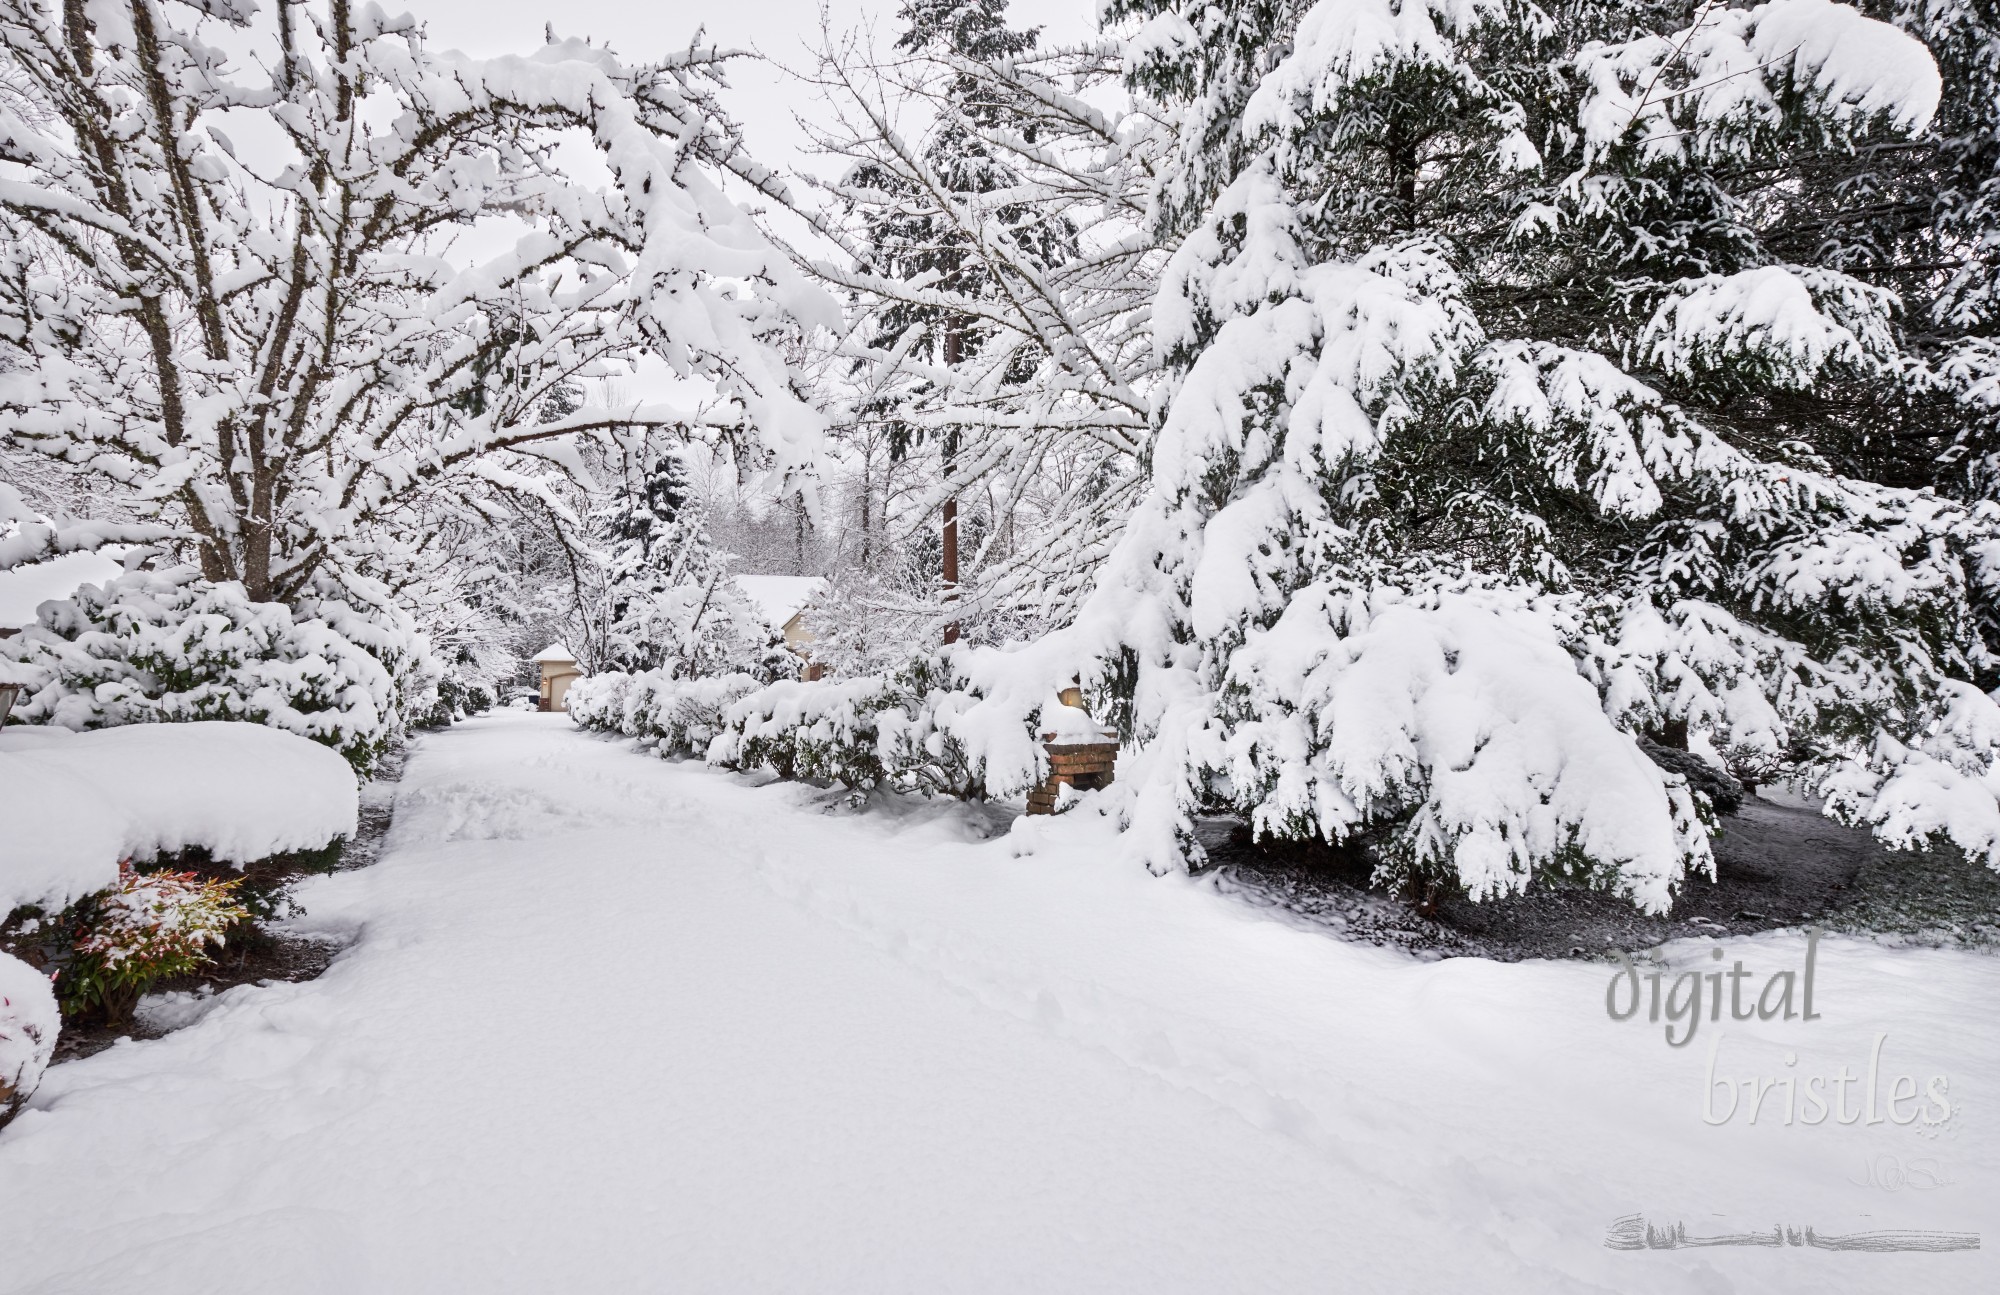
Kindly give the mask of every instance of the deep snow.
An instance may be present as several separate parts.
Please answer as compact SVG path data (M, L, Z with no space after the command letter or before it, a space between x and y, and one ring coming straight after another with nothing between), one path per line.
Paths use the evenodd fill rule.
M317 849L356 831L359 802L354 771L336 751L306 738L256 724L220 721L134 724L79 733L54 725L12 726L0 731L0 919L19 904L55 909L116 881L119 861L200 847L219 860L240 865L285 852Z
M381 863L305 883L303 926L356 940L319 981L227 990L186 1030L58 1067L0 1142L0 1291L40 1291L1138 1290L1645 1291L1993 1290L2000 1144L1992 1119L2000 962L1971 953L1820 944L1814 1022L1703 1023L1692 1046L1669 1049L1658 1025L1606 1018L1607 968L1581 963L1422 962L1286 924L1186 877L1157 878L1113 860L1092 823L1040 819L982 841L982 816L957 805L849 814L827 793L646 758L545 715L497 715L424 739L409 763ZM1882 1075L1947 1076L1956 1115L1942 1127L1702 1123L1708 1039L1722 1033L1721 1075L1863 1073L1883 1032ZM1697 1234L1811 1226L1824 1235L1901 1228L1984 1233L1979 1252L1879 1255L1797 1247L1614 1251L1603 1243L1615 1219L1639 1213ZM1802 965L1804 940L1776 934L1726 942L1758 974ZM1668 953L1707 971L1708 945L1683 941Z

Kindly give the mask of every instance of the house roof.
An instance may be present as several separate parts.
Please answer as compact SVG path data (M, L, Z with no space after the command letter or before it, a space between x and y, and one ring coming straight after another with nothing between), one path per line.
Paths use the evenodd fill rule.
M736 577L736 582L759 610L771 629L780 630L811 601L827 583L823 577L801 576L744 575Z
M532 661L536 663L555 662L563 662L574 663L577 658L566 646L558 642L551 645L533 657Z

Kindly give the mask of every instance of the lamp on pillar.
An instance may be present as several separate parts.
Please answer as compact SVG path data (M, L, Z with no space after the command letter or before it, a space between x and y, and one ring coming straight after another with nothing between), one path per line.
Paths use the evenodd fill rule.
M1114 781L1118 744L1116 731L1092 722L1084 705L1081 687L1075 684L1058 692L1061 709L1053 714L1045 710L1041 719L1051 726L1041 734L1050 770L1043 782L1029 794L1026 813L1039 816L1058 812L1064 803L1064 787L1074 792L1105 788Z

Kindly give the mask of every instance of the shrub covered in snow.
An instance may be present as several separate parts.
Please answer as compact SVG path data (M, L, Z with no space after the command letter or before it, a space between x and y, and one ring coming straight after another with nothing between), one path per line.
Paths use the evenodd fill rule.
M212 961L209 950L223 945L230 930L249 919L250 913L234 896L241 879L207 880L192 872L143 872L121 863L116 885L82 902L63 919L76 933L72 949L56 980L64 1010L72 1016L95 1010L114 1023L127 1019L140 997L156 984L190 972Z
M785 776L834 777L843 770L856 786L873 786L881 774L874 756L874 729L864 716L873 710L860 698L880 685L873 679L828 684L787 681L769 685L746 673L695 679L677 679L669 669L630 674L612 673L579 680L569 692L568 713L581 727L627 734L665 755L695 756L728 767L773 767Z
M707 753L713 763L745 768L770 767L782 776L834 782L856 789L874 788L904 772L883 742L884 730L904 719L903 698L890 679L866 676L850 680L786 681L743 696L726 712L724 730Z
M37 623L0 644L0 656L12 661L28 687L15 712L16 720L82 730L134 724L220 719L262 723L333 747L364 773L408 720L431 703L438 670L406 617L386 607L361 610L335 598L308 600L298 612L282 604L251 602L240 584L205 582L187 567L165 572L132 572L99 586L85 585L71 600L43 603Z
M656 745L661 754L693 755L730 768L771 768L783 776L838 783L854 789L881 787L974 799L1019 792L1046 773L1045 760L1033 739L1034 715L1022 716L1005 760L992 763L970 751L959 729L975 697L954 685L948 658L915 661L894 674L762 685L746 674L706 680L674 680L662 672L602 675L573 684L569 704L570 717L581 726L626 734Z
M454 722L491 710L493 703L491 693L486 687L470 682L455 669L448 669L436 685L434 703L414 720L417 727L432 728L446 727Z
M622 718L626 697L630 692L633 676L627 672L607 671L574 679L566 695L565 711L579 727L598 731L617 732L625 731Z
M52 1055L61 1025L55 997L47 977L21 960L0 951L0 1126L4 1124L36 1089Z
M567 696L567 709L573 721L585 728L627 734L654 748L662 755L705 756L712 741L724 730L726 713L738 699L765 686L751 675L735 674L699 679L675 679L668 671L654 670L631 674L613 672L576 680Z
M224 722L135 725L76 734L62 728L9 726L0 736L0 914L25 904L53 911L117 882L119 861L201 848L219 862L243 864L277 854L318 849L354 832L358 816L357 775L336 753L318 744L266 727Z
M582 728L610 732L623 732L638 736L625 717L626 700L631 691L634 676L625 672L610 671L579 678L573 681L566 695L565 709L572 721Z

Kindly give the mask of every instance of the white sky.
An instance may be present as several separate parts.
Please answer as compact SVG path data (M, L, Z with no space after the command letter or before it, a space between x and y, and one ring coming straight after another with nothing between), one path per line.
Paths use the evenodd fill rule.
M732 0L725 4L643 3L629 0L406 0L402 6L425 23L432 46L439 50L455 48L475 57L527 52L542 43L545 24L553 22L559 37L588 37L610 45L626 58L643 59L684 47L704 24L710 41L726 47L751 48L798 67L807 64L806 48L819 37L822 0ZM725 106L745 128L752 155L782 170L811 164L802 151L806 142L791 114L811 108L811 92L768 65L743 61L732 71ZM1014 0L1008 12L1011 26L1044 26L1046 39L1071 40L1094 32L1097 0ZM886 41L899 26L894 16L902 0L826 0L835 30L855 27L874 17Z

